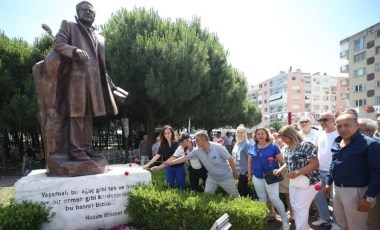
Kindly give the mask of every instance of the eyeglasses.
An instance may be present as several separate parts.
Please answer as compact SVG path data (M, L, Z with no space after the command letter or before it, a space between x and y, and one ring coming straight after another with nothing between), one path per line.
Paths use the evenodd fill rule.
M300 121L300 124L305 124L309 122L310 121Z
M321 118L323 119L319 119L318 122L324 122L324 123L330 120L332 118Z

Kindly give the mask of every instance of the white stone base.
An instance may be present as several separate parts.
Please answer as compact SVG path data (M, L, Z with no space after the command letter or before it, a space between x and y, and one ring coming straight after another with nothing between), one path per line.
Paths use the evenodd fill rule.
M30 200L44 203L48 207L52 207L52 210L55 214L51 222L44 224L43 229L88 229L109 228L113 226L127 223L131 221L126 211L125 212L128 199L128 193L133 187L139 183L147 184L151 182L151 173L136 164L126 164L110 165L108 172L101 174L73 177L46 177L46 170L34 170L27 176L20 179L15 185L15 199L17 203L23 200Z

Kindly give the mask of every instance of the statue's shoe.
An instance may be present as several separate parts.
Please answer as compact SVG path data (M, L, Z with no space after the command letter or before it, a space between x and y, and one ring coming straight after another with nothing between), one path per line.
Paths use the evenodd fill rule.
M96 158L104 156L101 154L101 153L93 151L88 151L90 152L86 152L86 155L90 157L91 158Z
M78 161L89 161L90 159L90 157L86 154L84 152L80 152L78 153L71 153L71 157L72 155L73 160Z

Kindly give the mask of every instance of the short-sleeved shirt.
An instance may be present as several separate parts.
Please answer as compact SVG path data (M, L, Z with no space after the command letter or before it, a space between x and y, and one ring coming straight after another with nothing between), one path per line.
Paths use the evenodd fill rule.
M264 178L264 172L267 171L273 170L278 168L278 164L276 160L276 155L281 153L281 152L278 146L272 143L270 143L264 148L258 148L257 144L251 146L249 150L249 154L251 155L252 159L252 171L253 175L257 178L262 179Z
M288 172L295 171L307 166L310 160L317 157L316 150L314 144L309 141L305 141L307 140L301 142L299 146L294 150L286 146L284 150L284 159L287 164L287 166ZM313 185L320 181L319 176L318 170L316 170L306 175L304 175L308 177L310 182L309 185Z
M147 142L141 141L139 145L140 153L141 156L149 156L150 152L149 151L149 143Z
M246 175L248 171L248 155L249 155L248 151L251 145L250 144L248 140L244 140L235 144L233 149L232 151L232 155L234 158L236 165L237 170L239 175Z
M304 134L302 128L299 132L299 134L305 138L307 140L313 143L315 142L315 138L316 138L320 131L316 130L312 128L311 128L309 132L310 133Z
M210 146L209 152L207 153L201 148L197 148L190 152L188 155L189 158L197 157L201 162L208 172L208 176L209 176L216 180L222 180L227 179L233 177L233 176L228 160L231 156L224 146L213 142L209 142Z
M316 137L314 145L315 144L318 148L318 154L319 166L319 170L328 171L329 171L331 165L332 159L332 152L331 150L332 144L335 139L335 138L339 136L339 135L336 129L335 131L327 133L328 132L324 131L320 132L318 136Z
M152 153L158 153L159 148L159 146L160 148L159 143L158 144L157 142L153 144L152 147Z
M178 158L179 157L184 156L191 152L192 151L187 149L185 152L185 150L180 144L179 146L173 155L173 156ZM201 163L198 158L194 157L194 158L189 159L190 166L195 169L201 169L203 167Z

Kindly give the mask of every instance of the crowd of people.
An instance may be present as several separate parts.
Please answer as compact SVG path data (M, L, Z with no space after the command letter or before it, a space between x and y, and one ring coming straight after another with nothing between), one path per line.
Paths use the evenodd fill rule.
M239 125L236 130L236 136L228 139L232 141L226 143L219 132L213 142L206 131L197 131L193 139L186 133L181 133L176 137L174 130L171 126L165 126L161 131L156 143L153 147L154 157L142 167L149 169L158 159L162 159L162 163L151 168L154 171L164 169L168 187L172 188L176 186L181 189L185 189L185 180L186 174L185 165L187 161L191 189L208 194L214 194L219 185L228 195L235 197L247 197L251 180L259 201L268 203L268 218L272 218L276 210L281 218L282 224L281 229L289 229L289 223L294 221L295 228L301 230L310 229L309 222L309 212L311 207L317 207L319 218L310 224L317 226L331 226L331 229L379 229L380 223L380 115L376 121L368 119L359 119L355 109L346 109L338 116L330 112L322 113L318 121L323 130L316 130L311 125L311 119L307 117L299 118L298 123L281 127L278 132L273 128L258 127L254 132L248 132L244 125ZM286 206L280 196L281 192L285 194ZM328 209L332 206L332 212Z

